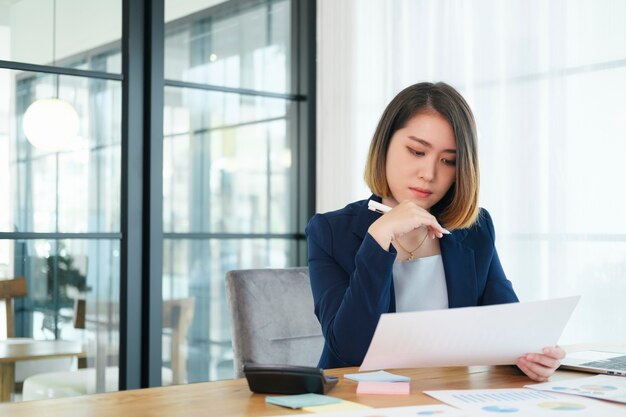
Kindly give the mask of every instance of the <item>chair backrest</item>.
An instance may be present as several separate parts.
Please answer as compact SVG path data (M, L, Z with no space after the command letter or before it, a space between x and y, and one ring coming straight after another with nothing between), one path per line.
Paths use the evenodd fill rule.
M186 370L187 360L186 337L187 331L193 320L195 303L195 298L192 297L188 298L165 300L163 302L163 329L171 328L171 354L172 380L174 384L182 384L186 382Z
M28 291L27 292L26 277L20 277L8 280L0 280L0 300L5 301L6 315L6 337L14 337L14 328L13 305L13 298L26 296Z
M236 377L243 377L242 367L245 362L252 362L262 364L283 364L307 366L316 366L321 354L324 342L319 323L315 315L308 271L306 267L298 268L238 270L228 272L226 276L226 289L230 307L232 326L232 341L234 353L234 365Z

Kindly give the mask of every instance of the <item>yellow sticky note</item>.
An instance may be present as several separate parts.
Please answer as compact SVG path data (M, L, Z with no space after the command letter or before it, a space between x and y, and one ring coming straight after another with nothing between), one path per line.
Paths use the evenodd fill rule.
M372 407L357 403L343 400L340 403L308 407L303 407L302 410L307 412L314 413L334 412L341 411L346 411L364 409L368 409L372 408Z

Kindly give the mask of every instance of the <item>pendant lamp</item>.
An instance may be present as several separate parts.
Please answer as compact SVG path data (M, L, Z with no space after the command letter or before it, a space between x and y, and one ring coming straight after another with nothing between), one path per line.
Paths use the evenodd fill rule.
M75 148L78 142L79 117L74 107L66 101L58 98L59 94L59 76L56 75L55 98L39 99L31 103L24 114L22 126L27 140L36 148L49 151L61 151ZM55 66L56 30L56 0L53 3L53 33L52 40L53 44L52 65Z
M35 147L43 150L54 151L68 150L73 148L77 141L77 136L79 128L79 118L77 113L73 106L66 101L56 98L49 98L36 100L27 109L23 117L23 127L24 133L28 141Z

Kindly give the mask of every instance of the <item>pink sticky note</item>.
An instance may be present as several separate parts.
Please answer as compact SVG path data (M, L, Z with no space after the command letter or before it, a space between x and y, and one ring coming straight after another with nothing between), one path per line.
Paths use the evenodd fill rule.
M374 394L397 395L409 395L410 391L410 382L376 382L362 381L358 383L357 394Z

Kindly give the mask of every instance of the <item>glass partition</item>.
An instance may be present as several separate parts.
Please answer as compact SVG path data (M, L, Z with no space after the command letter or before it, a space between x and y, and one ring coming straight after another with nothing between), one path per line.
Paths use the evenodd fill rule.
M122 1L15 0L0 2L0 57L9 69L0 69L0 172L0 267L0 279L26 276L28 295L15 300L15 336L27 340L77 341L83 348L83 354L68 360L17 361L14 400L30 400L118 389L117 367L119 351L121 136L121 45ZM58 373L50 380L73 381L68 387L40 386L33 381L43 381L50 372ZM66 70L83 70L82 76L63 75ZM39 388L20 390L26 379ZM75 133L69 135L64 128L75 123Z
M121 73L122 2L89 0L78 1L68 0L16 0L0 2L0 59L30 64L47 65L117 73ZM107 56L104 63L94 59L104 52Z
M166 0L166 9L165 78L175 80L218 86L281 93L291 93L292 72L291 1L281 0L211 2L213 6L202 10L189 10L189 5L173 0Z
M291 0L201 0L190 2L165 0L165 28L165 72L162 114L153 115L157 121L163 115L163 211L154 214L163 218L163 241L153 238L133 254L151 253L149 249L163 245L163 294L162 353L161 378L164 385L232 377L232 353L224 284L225 273L232 269L294 266L303 258L302 201L311 198L310 190L302 190L306 157L301 152L309 148L310 104L298 84L304 85L301 67L303 52L294 53L300 30L293 20L303 2ZM53 377L58 382L80 378L82 390L62 392L47 386L41 392L52 398L119 389L121 298L132 292L121 286L122 272L131 269L124 265L122 228L130 212L148 216L139 201L127 204L122 190L132 182L135 191L153 184L144 172L122 175L123 160L140 160L147 147L123 148L123 83L121 46L123 1L13 0L0 2L0 98L0 194L0 280L25 275L30 295L16 302L16 336L31 340L72 340L81 343L85 354L68 364L35 363L31 371L19 372L24 378L51 372L67 372ZM13 400L42 398L19 390L19 380ZM131 373L147 372L145 366L130 364ZM148 301L134 298L125 300L135 306ZM144 24L139 12L132 24ZM133 266L146 266L144 261L133 259ZM145 319L132 325L151 326ZM138 90L148 87L135 80ZM136 109L130 108L127 115L131 119Z

